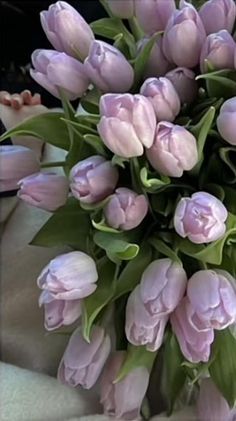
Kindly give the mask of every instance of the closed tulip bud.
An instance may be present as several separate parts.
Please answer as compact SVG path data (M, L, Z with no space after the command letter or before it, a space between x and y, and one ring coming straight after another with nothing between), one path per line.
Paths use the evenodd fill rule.
M168 79L164 77L158 78L151 78L147 79L141 87L140 93L149 99L153 106L156 115L157 121L174 121L175 117L179 114L181 105L179 97L172 83Z
M236 413L236 409L231 410L227 402L221 394L211 379L212 378L206 378L201 380L199 394L197 402L197 413L199 420L204 421L234 421L233 415Z
M87 89L89 84L89 80L86 74L84 66L77 60L63 53L52 50L35 50L32 55L32 61L34 68L30 70L31 77L40 85L56 97L60 98L59 88L63 89L64 92L69 100L74 100L83 95Z
M39 171L40 169L40 164L36 156L32 150L28 148L21 146L4 145L0 147L0 192L9 191L13 190L18 189L18 183L21 178L29 175Z
M201 72L203 73L208 71L208 63L212 65L214 69L234 69L234 64L235 42L230 34L225 30L221 30L220 32L208 35L203 45L200 57L200 62Z
M162 45L163 41L162 37L159 37L153 46L150 54L147 60L144 73L145 78L156 77L164 76L173 66L173 65L169 63L165 56L163 52ZM140 53L148 42L150 38L144 38L139 41L137 45L138 51Z
M134 13L135 4L135 0L108 0L108 4L111 11L114 16L124 19L129 19L133 17Z
M98 131L105 145L114 153L122 157L129 158L142 155L144 151L144 146L150 148L153 142L156 125L156 119L154 110L149 100L141 95L137 95L125 94L121 95L111 94L106 94L101 97L100 104L100 109L101 119L98 125Z
M220 113L217 119L217 127L220 134L225 141L232 145L236 145L236 96L225 101L220 110Z
M151 163L152 167L162 174L167 176L176 177L181 177L184 171L189 171L198 163L198 156L197 143L195 137L187 130L183 126L174 125L171 123L163 121L163 122L158 123L154 142L151 148L147 149L146 154L149 162Z
M93 84L103 92L114 92L120 93L128 91L132 86L134 79L134 70L125 57L118 49L113 46L102 41L95 40L91 45L89 54L84 63L87 75L91 80Z
M227 271L217 270L202 270L197 272L190 278L188 283L187 294L192 307L198 318L206 327L221 330L236 322L236 291L234 286L236 281Z
M101 379L101 402L103 406L105 415L125 420L135 420L139 418L141 406L147 390L149 381L149 372L145 367L139 366L131 371L120 381L114 382L117 377L126 356L126 352L122 351L118 351L111 356L105 369Z
M48 291L53 299L62 300L74 300L83 298L88 296L94 292L96 288L96 282L98 278L98 275L95 263L93 259L85 253L77 251L73 251L56 257L45 267L39 276L37 282L39 288Z
M168 72L165 76L167 78L171 81L179 97L182 104L187 103L187 104L192 103L195 99L197 95L198 91L198 87L197 83L195 79L195 73L192 71L186 68L182 67L178 67Z
M64 176L53 173L36 173L20 180L18 184L20 186L20 190L18 192L18 197L30 205L43 209L47 211L54 211L65 204L67 200L69 189L68 179Z
M44 324L45 328L49 331L51 331L60 327L69 325L73 323L80 317L81 313L81 300L58 300L54 299L48 291L44 290L41 294L39 300L39 304L40 306L44 305L44 314L45 312Z
M181 1L181 10L176 11L169 20L164 33L163 42L163 47L164 53L169 61L176 64L177 66L190 68L194 67L199 63L199 59L202 46L206 36L205 30L202 22L195 8L191 4Z
M227 218L228 214L227 210L220 200L208 193L204 192L197 192L192 195L191 198L186 197L181 199L176 208L174 218L174 225L175 229L180 236L184 238L188 238L191 242L198 244L211 242L220 238L224 235L226 228L225 222Z
M176 9L175 0L145 0L139 1L139 0L135 2L135 9L137 20L144 32L148 34L152 34L159 31L163 31L165 28L169 18L173 14Z
M41 23L48 39L53 46L57 51L64 52L71 56L78 57L83 60L87 57L90 45L94 38L94 35L90 27L80 14L70 5L63 1L59 1L54 4L50 5L49 9L40 13Z
M233 28L234 23L236 16L236 6L234 0L209 0L203 4L199 11L199 14L201 18L205 28L207 34L215 33L221 30L225 29L231 33Z
M132 292L129 297L127 304L126 311L126 319L125 328L126 336L129 342L137 346L141 346L146 345L146 349L152 352L158 350L162 344L164 335L165 327L168 321L168 317L169 316L165 315L161 317L157 314L151 314L150 310L141 297L141 292L139 284Z
M211 348L211 345L214 339L214 329L209 329L199 330L193 327L189 319L189 315L192 311L191 306L186 296L183 299L175 310L171 315L170 319L173 331L176 336L182 352L186 359L192 363L205 362L209 360Z
M108 203L105 207L104 212L106 220L109 226L117 229L126 230L130 230L138 226L142 222L146 215L148 211L148 205L146 197L143 195L138 195L133 191L129 189L125 188L118 188L115 193L110 199Z
M88 158L78 163L71 169L70 176L70 185L73 196L75 197L83 203L95 203L100 201L104 199L111 194L114 190L118 181L119 174L117 170L110 161L106 161L103 157L96 155Z
M70 339L58 370L58 379L63 383L75 387L79 385L86 389L90 389L97 381L103 369L105 363L109 355L111 347L111 342L109 337L105 332L103 328L95 325L92 329L89 343L84 339L79 328L75 330Z

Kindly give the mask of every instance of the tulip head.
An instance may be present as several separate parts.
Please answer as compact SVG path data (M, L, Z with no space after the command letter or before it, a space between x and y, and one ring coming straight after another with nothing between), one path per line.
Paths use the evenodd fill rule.
M142 155L144 151L144 147L150 147L153 143L156 124L156 119L154 110L149 100L145 97L141 95L121 94L122 95L112 94L106 94L101 97L100 104L100 109L101 119L98 125L98 131L105 145L114 153L122 157L129 158Z
M173 66L171 63L169 63L165 56L163 52L163 46L162 48L163 41L162 37L159 37L156 41L153 46L150 54L146 63L146 65L144 73L145 78L156 77L164 76ZM138 52L141 53L141 52L147 43L148 43L149 39L147 36L146 38L142 38L137 44Z
M222 30L217 33L212 34L208 35L204 43L201 51L200 60L200 65L202 73L208 72L208 62L215 70L226 69L234 69L234 57L236 46L235 42L227 30Z
M126 230L130 230L138 226L142 222L146 215L148 211L148 205L146 197L143 195L138 195L133 191L127 188L118 188L115 193L110 199L104 210L104 214L107 222L110 227L117 229Z
M89 51L90 45L94 38L94 35L90 27L80 14L69 4L63 1L59 1L54 4L50 5L48 10L40 12L41 23L47 37L50 42L57 51L64 52L76 58L78 57L83 60L87 57Z
M102 41L95 40L91 45L89 52L89 54L84 63L87 74L95 86L96 86L103 92L107 92L120 93L129 91L134 81L134 72L132 67L122 53L115 47Z
M205 28L207 34L215 33L221 30L226 30L231 33L233 28L234 23L236 16L236 5L234 0L209 0L203 4L199 11L199 14L201 18Z
M220 134L225 141L232 145L236 145L236 96L231 98L224 102L220 110L220 113L217 119L217 127Z
M148 160L157 171L164 175L174 177L181 177L184 171L189 171L197 164L198 160L197 142L194 136L182 126L175 125L166 121L158 123L154 142L151 148L147 149L146 153Z
M77 163L70 171L70 185L73 196L75 197L83 203L95 203L100 201L104 199L111 194L114 190L117 184L119 175L117 170L110 161L106 161L102 156L95 155Z
M108 4L109 8L114 16L118 17L122 19L129 19L133 17L134 15L135 4L135 0L108 0Z
M195 73L189 69L182 67L178 67L168 72L165 76L167 78L171 81L179 97L182 104L187 103L187 104L192 103L195 99L197 95L198 91L198 87L197 82L195 79Z
M180 236L184 238L187 238L194 243L199 244L212 242L222 237L226 230L225 222L227 218L228 214L227 210L220 200L208 193L204 192L197 192L192 195L190 199L186 197L181 199L176 208L174 218L174 225L175 229Z
M156 32L165 30L165 28L169 19L176 9L175 0L145 0L139 1L139 0L135 2L135 10L137 19L139 24L145 33L151 35Z

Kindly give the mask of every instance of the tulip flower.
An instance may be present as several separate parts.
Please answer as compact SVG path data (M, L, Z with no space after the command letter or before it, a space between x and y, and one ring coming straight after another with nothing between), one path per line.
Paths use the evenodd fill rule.
M58 370L58 379L63 383L75 387L79 385L86 389L90 389L97 381L103 369L105 363L109 355L111 347L111 342L109 337L105 332L103 328L95 325L92 329L89 344L83 337L80 328L76 329L71 336Z
M41 23L47 37L50 42L57 51L64 52L76 58L78 57L83 60L87 57L90 45L94 38L94 35L90 27L80 14L69 4L63 1L59 1L54 4L50 5L48 10L40 12Z
M198 89L197 81L195 79L195 73L192 71L186 68L182 67L178 67L168 72L165 76L167 78L171 81L179 97L182 104L187 103L187 104L192 103L195 99L197 95Z
M156 116L158 122L165 120L166 121L174 121L175 117L179 114L180 110L180 100L178 95L172 83L168 79L164 77L158 78L150 78L145 81L141 87L140 93L149 99L153 106Z
M165 56L163 52L163 48L162 47L163 41L162 37L159 37L153 46L150 54L147 60L145 69L144 74L145 78L156 77L164 76L173 66L171 63L169 63ZM141 53L141 52L147 43L148 43L149 39L148 37L141 39L137 44L138 52Z
M202 270L193 274L188 283L187 294L192 307L198 318L207 328L213 328L219 330L223 329L236 322L236 290L234 285L236 281L228 272L221 270L214 269L212 270Z
M111 194L114 190L118 181L119 174L116 168L112 165L110 161L106 161L102 156L95 155L77 163L71 170L70 175L70 185L73 196L75 197L83 203L95 203L100 201L104 199Z
M108 4L109 8L114 16L118 17L122 19L129 19L133 17L134 16L135 0L108 0Z
M67 178L65 176L52 173L36 173L20 180L18 184L20 188L18 192L18 197L27 203L33 206L43 209L47 211L54 211L66 203L69 191L69 186Z
M174 218L174 225L175 229L180 236L184 238L187 238L194 243L198 244L211 242L217 240L223 236L226 230L225 222L227 218L228 214L227 210L220 200L208 193L204 192L197 192L192 195L191 198L187 197L181 199L176 208Z
M98 125L98 131L105 145L114 153L122 157L129 158L142 155L144 150L144 146L150 148L153 142L156 125L156 119L154 110L149 100L141 95L137 95L125 94L121 95L111 94L106 94L101 97L100 104L100 109L101 119Z
M164 30L169 19L176 9L175 0L139 0L135 2L135 10L137 19L139 24L143 30L147 34L152 34L156 32Z
M117 229L126 230L130 230L138 226L142 222L146 215L148 211L148 205L146 197L143 195L138 195L133 191L126 188L117 188L115 193L110 199L104 210L104 214L107 222L110 227Z
M214 339L214 330L210 328L208 329L200 330L193 327L189 319L189 315L192 311L191 306L186 296L183 299L175 310L171 315L170 319L173 331L176 336L182 352L186 359L193 363L203 362L207 362L209 360L211 348L211 345Z
M113 382L117 377L121 367L127 354L123 351L118 351L110 357L101 379L101 402L103 406L105 415L125 420L135 420L139 418L142 401L146 393L149 381L149 375L148 371L145 367L139 366L128 373L125 378L118 382Z
M81 313L81 300L60 300L54 299L48 291L44 290L41 294L39 299L39 303L40 307L44 304L44 310L45 316L44 325L47 330L51 331L60 327L69 325L73 323L80 317Z
M37 172L40 170L40 165L39 161L34 153L31 149L21 146L4 145L0 147L0 190L1 192L14 190L18 188L18 183L21 178Z
M203 73L208 71L208 62L215 69L234 69L234 64L235 42L231 35L226 30L222 30L217 33L212 34L208 35L203 45L201 52L200 58L200 62L201 72Z
M217 119L217 127L220 134L225 141L232 145L236 145L236 96L231 98L224 102L220 110L220 113Z
M147 149L146 153L148 160L157 171L164 175L174 177L181 177L184 171L189 171L197 164L198 160L197 142L194 136L187 130L183 127L165 121L158 123L154 142L151 148Z
M236 15L236 5L234 0L209 0L206 2L204 2L199 11L199 14L201 18L205 28L207 34L215 33L219 31L224 29L231 33L233 28Z
M181 10L176 11L170 18L165 30L163 40L163 47L164 53L169 61L176 64L177 66L190 68L194 67L199 63L199 59L202 46L206 36L205 30L202 22L195 8L190 4L184 1L181 1Z
M59 300L77 300L88 296L94 292L96 288L96 282L98 278L98 275L95 263L93 259L85 253L77 251L73 251L65 254L60 255L53 259L42 271L38 278L37 283L40 289L49 291L52 298Z
M201 380L199 394L197 402L197 413L199 420L204 421L234 421L233 414L234 416L236 412L235 408L231 410L227 402L221 394L211 379L212 378L205 378Z
M95 86L96 86L103 92L107 92L120 93L128 91L132 86L134 79L134 70L125 57L118 49L113 46L102 41L95 40L91 45L89 54L84 63L87 74Z
M32 61L34 68L30 70L31 77L39 84L57 98L60 98L59 88L63 89L64 92L69 100L74 100L82 96L87 89L90 83L85 71L84 65L77 60L63 53L52 50L35 50L32 55Z
M126 311L126 319L125 328L126 336L129 342L137 346L141 346L146 345L146 349L152 352L158 350L162 344L164 335L165 328L168 321L168 317L169 316L165 315L161 317L157 314L151 314L150 310L146 304L142 299L141 292L139 284L132 292L129 297L127 304Z

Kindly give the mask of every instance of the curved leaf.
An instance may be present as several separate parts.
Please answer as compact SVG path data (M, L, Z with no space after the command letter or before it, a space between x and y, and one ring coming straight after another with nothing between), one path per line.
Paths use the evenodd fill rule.
M121 234L121 235L114 234L110 233L101 232L97 232L94 236L94 241L98 246L106 251L109 258L116 263L118 258L118 260L130 260L134 259L137 255L139 251L139 246L136 244L130 243L125 240L126 236Z

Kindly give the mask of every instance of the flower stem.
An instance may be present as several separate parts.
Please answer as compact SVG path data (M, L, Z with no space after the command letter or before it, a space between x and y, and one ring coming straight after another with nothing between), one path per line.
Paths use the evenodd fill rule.
M56 161L54 162L50 162L41 164L41 168L45 168L58 167L63 167L65 165L65 161Z

